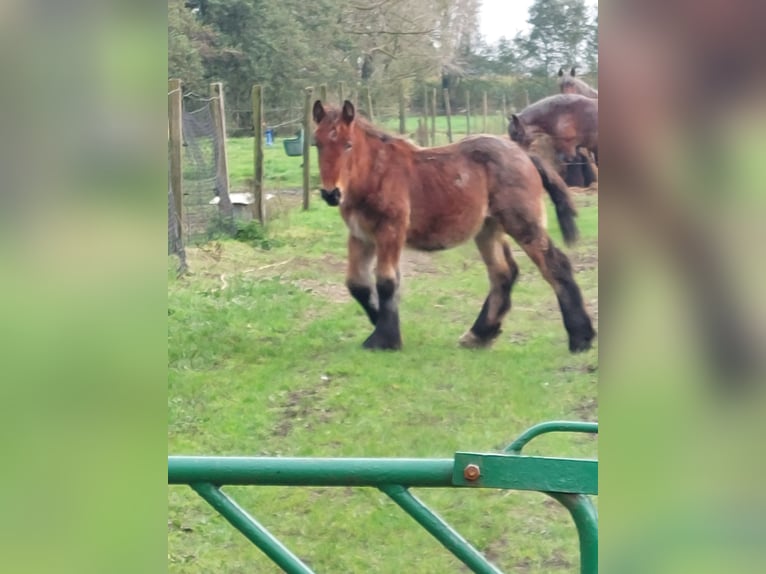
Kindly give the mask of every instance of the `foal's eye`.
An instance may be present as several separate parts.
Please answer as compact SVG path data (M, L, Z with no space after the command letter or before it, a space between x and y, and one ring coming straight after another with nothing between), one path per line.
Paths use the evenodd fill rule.
M347 151L352 149L352 143L350 142L346 142L344 146L345 150Z

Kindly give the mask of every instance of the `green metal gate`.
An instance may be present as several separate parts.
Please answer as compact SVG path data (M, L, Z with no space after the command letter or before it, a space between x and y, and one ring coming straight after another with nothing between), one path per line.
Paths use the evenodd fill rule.
M208 457L196 456L168 456L168 484L187 484L288 574L314 574L312 570L233 500L219 489L226 485L376 487L387 495L476 574L503 574L475 548L409 491L409 487L451 487L529 490L544 492L565 506L575 522L579 538L581 574L596 574L598 570L598 537L597 514L589 496L598 494L598 460L528 456L520 454L525 445L535 437L550 432L598 433L598 424L584 422L550 421L531 427L500 453L457 452L453 458L437 459L361 458Z

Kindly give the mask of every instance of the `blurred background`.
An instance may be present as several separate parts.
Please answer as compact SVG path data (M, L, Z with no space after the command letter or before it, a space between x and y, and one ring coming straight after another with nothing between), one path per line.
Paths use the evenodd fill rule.
M603 138L600 171L600 352L600 496L602 567L605 572L763 572L763 446L764 254L764 130L766 126L765 3L754 0L613 1L600 5L598 85L602 92ZM4 77L2 125L2 240L0 251L3 382L0 398L4 446L2 553L9 570L34 572L143 571L165 568L166 344L166 263L160 249L167 230L165 196L167 162L161 147L173 25L163 7L146 2L9 2L0 5L0 60ZM234 66L243 63L222 41L218 57ZM294 85L276 79L269 85L291 95ZM245 34L245 18L241 38L268 43L269 37ZM274 98L273 108L289 107L289 95ZM321 5L311 4L317 20L322 23Z

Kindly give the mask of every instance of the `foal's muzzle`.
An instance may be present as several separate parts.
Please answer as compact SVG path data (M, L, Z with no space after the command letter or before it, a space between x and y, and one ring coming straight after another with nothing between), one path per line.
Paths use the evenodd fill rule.
M322 199L325 200L328 205L333 206L338 206L340 202L341 192L336 186L332 191L328 191L324 189L320 189Z

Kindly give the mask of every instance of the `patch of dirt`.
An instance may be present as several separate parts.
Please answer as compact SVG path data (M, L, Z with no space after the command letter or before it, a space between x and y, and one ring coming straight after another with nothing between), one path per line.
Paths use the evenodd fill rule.
M326 423L330 421L332 412L318 405L322 392L330 386L331 378L323 376L317 384L309 388L298 389L288 392L286 397L277 407L280 412L279 419L272 432L274 436L284 437L288 436L296 425L302 424L306 428L311 428L315 422Z
M573 253L569 256L575 273L596 268L598 267L598 252L587 252L585 253Z
M595 397L584 400L584 402L573 409L573 413L576 415L578 420L591 421L597 420L598 404L598 399ZM591 435L595 437L597 435Z
M490 562L497 563L502 557L506 555L511 544L506 536L490 543L483 551L485 556ZM544 559L542 566L545 570L549 569L554 570L566 570L574 568L573 563L562 555L560 551L555 551L552 557ZM523 557L516 561L513 567L514 571L522 573L530 572L534 566L533 561L528 557ZM550 501L555 504L559 504L554 501Z
M595 327L597 326L599 314L598 313L598 299L597 298L593 299L590 299L587 301L586 308L589 311Z
M319 268L332 277L326 280L312 279L299 279L294 282L300 288L333 303L345 303L351 299L345 284L346 260L330 255L326 255L318 259L296 258L290 262L290 268ZM440 272L430 254L406 249L402 254L400 265L403 280L422 274L436 274Z
M572 372L593 373L598 370L598 365L590 365L574 366L569 365L559 368L559 372Z
M598 182L595 182L591 184L591 186L586 188L582 187L578 187L570 186L569 189L571 193L575 196L594 196L598 194ZM583 202L579 202L578 205L583 206L587 206L592 205L593 202L585 201Z
M504 536L489 543L486 548L483 549L483 553L490 562L497 563L499 559L506 555L510 546L508 538L505 534Z
M405 249L401 255L400 266L402 275L406 277L410 277L422 274L435 274L439 273L438 267L434 264L432 256L428 253L409 249Z
M567 559L557 550L552 557L546 559L543 563L543 567L547 569L548 568L560 570L569 570L575 567L574 566L571 561Z
M345 277L346 261L332 255L326 255L316 259L301 257L296 257L290 263L288 270L318 269L329 277L325 279L306 278L296 279L292 283L302 290L313 294L328 302L335 303L344 303L351 300L345 285Z
M342 282L334 283L328 283L324 281L313 279L301 279L294 282L301 289L319 297L324 301L328 301L334 303L345 303L350 300L350 296L345 286Z
M505 337L506 340L513 344L523 345L529 341L530 335L527 333L518 331L509 333Z
M524 557L519 560L513 567L516 572L525 573L530 572L533 566L532 560L528 557Z
M322 270L337 276L342 280L345 276L347 262L345 258L340 258L333 255L325 255L318 259L309 259L299 258L295 260L303 266L319 266Z
M194 529L192 527L186 526L176 521L168 520L167 525L168 523L168 531L178 531L188 533L194 532Z
M346 267L346 261L332 255L326 255L319 258L311 258L299 256L293 257L286 260L273 263L255 268L247 268L241 272L251 274L253 273L266 275L273 274L277 271L281 274L291 271L297 270L316 269L342 279L344 275Z

